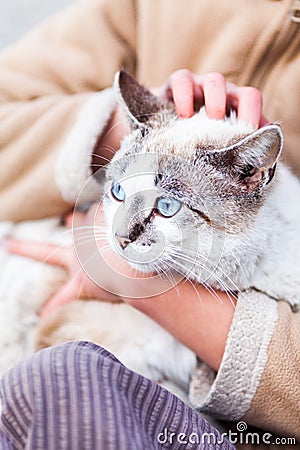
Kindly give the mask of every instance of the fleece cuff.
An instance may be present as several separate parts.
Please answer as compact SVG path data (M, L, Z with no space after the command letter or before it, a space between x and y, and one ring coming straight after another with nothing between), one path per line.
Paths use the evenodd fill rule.
M116 106L116 101L113 89L109 88L98 93L92 94L90 98L80 111L77 120L62 146L60 150L55 169L55 175L56 183L65 201L71 203L75 203L79 194L81 202L89 202L94 200L99 197L99 186L94 179L90 179L84 190L80 193L86 182L92 175L91 166L92 153L99 135L102 133L110 118Z
M192 403L200 412L215 416L220 419L234 421L239 420L248 411L259 384L267 362L267 352L275 327L277 319L277 302L262 294L255 291L249 291L240 294L233 320L226 344L224 355L217 375L203 363L199 362L191 380L190 389L190 399Z

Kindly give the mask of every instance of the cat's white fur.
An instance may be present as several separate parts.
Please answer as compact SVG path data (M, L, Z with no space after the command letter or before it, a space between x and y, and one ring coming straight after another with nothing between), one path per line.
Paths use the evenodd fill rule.
M300 234L299 230L300 218L300 206L299 202L300 194L300 185L299 181L284 165L280 165L278 178L279 180L269 199L268 206L269 217L260 216L260 227L271 230L271 240L260 243L264 246L264 255L255 272L254 279L254 286L278 300L282 299L288 301L297 308L300 306ZM259 235L259 228L255 233Z
M164 146L164 143L170 141L176 146L176 154L186 157L188 152L192 153L194 150L194 142L203 142L214 143L216 148L224 148L226 143L230 141L233 136L245 136L253 132L253 127L251 124L241 120L238 121L234 112L224 120L216 120L208 118L204 107L199 112L190 118L176 120L172 121L168 127L165 127L153 142L153 147L158 146ZM118 157L122 156L121 152Z
M35 335L38 324L38 318L37 313L47 298L59 288L66 279L66 274L60 269L19 256L7 253L5 247L1 244L0 249L1 274L0 279L0 328L1 332L0 347L0 378L12 365L35 352ZM0 240L9 237L24 240L42 242L55 242L61 244L66 239L65 232L60 226L57 218L39 221L16 224L5 222L0 223Z

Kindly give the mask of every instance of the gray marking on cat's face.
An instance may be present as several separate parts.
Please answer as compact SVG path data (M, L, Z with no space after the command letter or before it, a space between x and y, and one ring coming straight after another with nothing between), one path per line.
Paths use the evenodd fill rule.
M232 284L226 277L231 277L238 270L232 254L242 256L254 245L249 259L257 259L252 235L271 188L276 164L282 148L282 134L279 125L269 125L254 132L250 125L231 117L224 121L208 119L203 109L190 119L176 118L174 107L162 102L123 71L116 78L115 85L119 100L127 112L134 131L123 140L121 147L107 168L107 179L105 190L104 207L112 246L135 267L144 272L177 270L190 278L206 282L213 286L235 288L238 276ZM126 196L120 200L114 196L112 188L117 182L123 190Z

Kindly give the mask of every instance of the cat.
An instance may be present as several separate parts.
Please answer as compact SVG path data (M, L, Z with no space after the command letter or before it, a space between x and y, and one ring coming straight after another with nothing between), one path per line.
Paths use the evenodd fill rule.
M105 169L106 177L103 189L103 207L107 224L107 237L112 248L121 255L137 270L147 273L157 272L171 283L176 283L177 277L184 277L204 284L214 293L216 288L238 296L249 289L260 291L277 300L286 300L295 308L299 307L300 289L300 239L298 229L300 221L300 184L296 177L279 160L283 145L282 131L278 124L270 124L256 130L249 124L237 119L234 113L222 120L208 119L204 107L191 118L178 118L173 103L157 97L131 77L128 73L122 71L116 75L114 86L117 98L127 115L131 126L131 132L122 142L119 150ZM37 349L69 340L89 339L109 349L123 362L134 370L159 382L171 383L173 392L178 388L186 392L190 376L196 365L196 356L150 319L126 304L76 301L55 311L41 323L37 336Z

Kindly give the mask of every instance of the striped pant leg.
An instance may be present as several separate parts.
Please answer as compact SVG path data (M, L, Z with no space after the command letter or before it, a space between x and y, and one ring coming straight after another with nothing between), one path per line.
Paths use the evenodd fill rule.
M32 357L10 370L2 380L0 390L2 405L2 412L0 420L0 449L61 450L153 450L166 448L179 449L234 449L227 441L224 442L217 430L212 427L195 411L167 390L126 368L111 354L95 344L86 342L76 342L61 345L40 351ZM209 442L201 443L201 435L210 434Z

